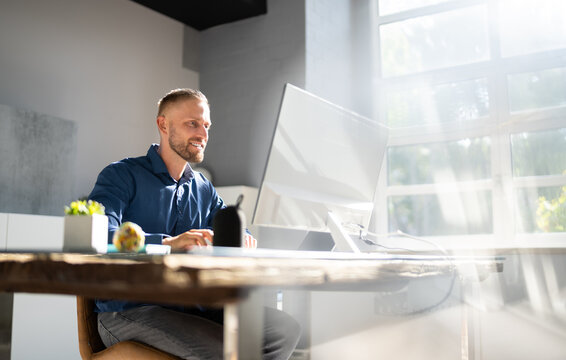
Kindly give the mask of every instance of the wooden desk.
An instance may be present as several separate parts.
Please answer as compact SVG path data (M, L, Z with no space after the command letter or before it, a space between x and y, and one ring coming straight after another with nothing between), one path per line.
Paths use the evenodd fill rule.
M399 256L335 254L329 258L320 257L316 258L298 257L305 254L289 252L277 257L261 257L262 252L249 252L155 255L125 255L118 254L98 255L63 253L0 253L0 291L83 295L89 297L108 298L189 305L225 306L227 315L232 317L225 327L225 339L226 353L236 359L235 346L242 359L253 359L259 355L252 349L261 344L261 331L256 326L254 331L259 333L259 340L249 336L250 332L246 330L249 339L242 339L233 327L234 317L240 314L240 321L249 321L248 317L241 317L242 311L246 311L246 302L254 299L254 289L268 287L319 290L356 290L371 291L374 286L390 281L450 274L461 266L473 266L481 275L502 271L503 263L501 258L487 257L460 257L448 258L437 256ZM250 321L257 323L263 320L255 318Z

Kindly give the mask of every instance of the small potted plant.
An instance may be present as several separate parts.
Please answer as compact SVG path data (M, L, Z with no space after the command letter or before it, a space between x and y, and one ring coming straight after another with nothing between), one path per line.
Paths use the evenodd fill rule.
M70 206L65 206L64 231L64 237L63 250L74 252L89 252L106 253L108 245L108 219L104 212L105 210L103 205L95 201L89 200L79 200L71 202Z

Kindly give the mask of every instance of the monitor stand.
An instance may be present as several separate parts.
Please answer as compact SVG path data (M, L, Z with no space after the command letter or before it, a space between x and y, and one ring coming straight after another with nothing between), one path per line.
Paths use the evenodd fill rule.
M347 252L361 253L360 249L357 246L345 230L341 223L340 219L336 215L331 212L328 212L327 225L331 233L331 235L334 241L335 245L332 251Z

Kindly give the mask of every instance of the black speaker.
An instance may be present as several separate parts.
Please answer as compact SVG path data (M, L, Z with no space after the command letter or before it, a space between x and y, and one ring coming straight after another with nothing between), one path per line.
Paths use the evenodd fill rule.
M226 207L218 211L213 220L213 232L214 230L213 246L236 247L241 247L244 242L246 231L246 221L244 212L241 210L240 205L243 199L243 195L239 195L235 205Z

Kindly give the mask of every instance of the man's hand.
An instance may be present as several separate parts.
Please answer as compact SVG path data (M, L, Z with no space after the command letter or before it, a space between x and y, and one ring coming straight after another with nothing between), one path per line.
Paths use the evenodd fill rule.
M209 246L213 244L213 231L206 229L192 229L177 236L176 236L163 239L162 244L171 246L171 250L189 250L196 246ZM241 247L248 248L257 248L257 241L251 234L245 234L244 243Z
M245 248L257 248L257 241L252 235L248 234L245 235L244 244L241 245Z
M203 246L208 246L212 244L213 240L213 231L206 229L192 229L177 236L166 238L163 239L162 244L171 246L171 250L189 250L196 246L200 247Z

